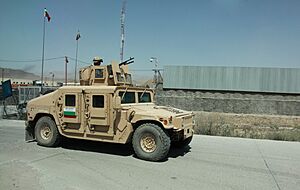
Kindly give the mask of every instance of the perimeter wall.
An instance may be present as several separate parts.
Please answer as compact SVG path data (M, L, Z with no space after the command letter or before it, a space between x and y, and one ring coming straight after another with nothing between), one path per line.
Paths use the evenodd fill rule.
M271 139L279 140L300 141L300 95L267 94L232 92L193 91L185 90L168 90L164 89L156 92L156 101L158 105L171 106L186 110L193 111L195 114L196 127L195 128L195 133L200 134L228 136L254 138Z

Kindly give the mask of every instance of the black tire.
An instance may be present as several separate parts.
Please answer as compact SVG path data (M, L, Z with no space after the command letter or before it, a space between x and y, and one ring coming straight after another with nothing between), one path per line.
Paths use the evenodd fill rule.
M58 130L56 125L54 121L50 117L46 116L42 117L37 121L35 128L35 136L38 144L42 146L50 147L54 147L58 145L60 141L61 137Z
M188 146L192 140L193 136L189 137L183 140L177 141L173 141L172 144L173 146L179 148L183 148Z
M132 141L133 148L137 157L138 157L145 160L154 161L159 161L164 159L167 157L170 147L171 141L169 136L163 129L156 125L151 123L145 123L137 128L134 133ZM149 139L151 139L149 140L155 143L155 145L153 146L147 146L146 144Z

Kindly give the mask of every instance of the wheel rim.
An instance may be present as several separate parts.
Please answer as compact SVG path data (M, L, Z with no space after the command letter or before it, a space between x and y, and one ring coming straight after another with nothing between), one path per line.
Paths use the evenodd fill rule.
M143 151L149 153L154 152L156 148L156 144L154 136L151 134L146 134L144 135L143 135L140 141L140 144Z
M48 125L44 124L41 128L40 135L41 133L41 137L45 140L48 140L51 136L52 132L50 127Z

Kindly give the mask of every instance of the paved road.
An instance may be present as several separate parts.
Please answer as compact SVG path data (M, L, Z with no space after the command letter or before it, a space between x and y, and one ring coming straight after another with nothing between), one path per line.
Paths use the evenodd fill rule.
M300 142L283 142L275 141L205 136L197 135L193 140L189 149L182 150L173 150L166 161L156 163L139 160L133 156L133 152L131 146L72 140L67 140L59 148L46 148L39 146L34 142L24 143L24 121L0 120L0 189L68 189L79 189L160 189L246 189L283 190L288 189L293 190L300 189Z

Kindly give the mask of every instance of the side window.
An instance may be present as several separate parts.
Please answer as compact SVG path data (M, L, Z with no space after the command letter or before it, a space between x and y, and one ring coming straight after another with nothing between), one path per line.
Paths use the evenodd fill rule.
M122 99L121 102L122 104L131 103L135 103L135 92L127 92L125 93L124 91L120 91L119 94L119 95ZM123 98L123 96L124 92L125 94Z
M92 102L93 100L92 104L93 102L93 107L96 108L104 108L104 96L102 95L93 95Z
M151 97L150 93L146 92L145 93L141 92L138 92L138 95L139 103L144 103L151 102Z
M104 78L103 73L103 69L95 69L95 78Z
M76 96L74 95L65 95L65 106L73 106L73 108L76 104Z

